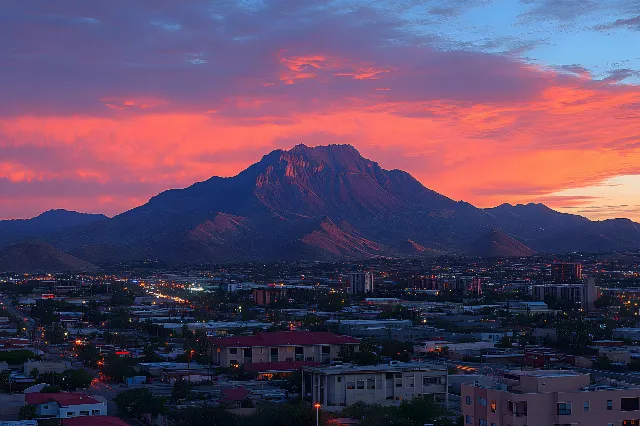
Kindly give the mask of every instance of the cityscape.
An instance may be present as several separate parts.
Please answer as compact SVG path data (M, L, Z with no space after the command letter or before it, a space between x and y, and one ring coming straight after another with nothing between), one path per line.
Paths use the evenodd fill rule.
M1 280L0 356L2 372L1 416L8 421L19 418L68 423L90 416L118 425L116 416L136 424L311 424L316 420L325 425L392 424L396 421L444 425L471 424L526 424L593 423L633 425L640 412L640 345L639 308L640 255L568 255L492 258L442 257L427 259L373 259L354 262L291 262L234 264L209 268L173 269L144 264L91 273L4 273Z
M640 426L640 0L0 0L0 426Z

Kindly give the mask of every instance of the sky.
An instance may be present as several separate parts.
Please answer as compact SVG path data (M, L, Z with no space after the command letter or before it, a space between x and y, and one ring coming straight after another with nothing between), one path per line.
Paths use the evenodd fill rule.
M141 204L164 189L184 187L215 175L232 177L273 149L346 142L385 168L406 170L431 189L482 208L507 203L543 202L553 208L595 219L622 217L640 220L640 0L114 0L104 1L1 0L0 11L0 219L27 218L53 208L114 215Z

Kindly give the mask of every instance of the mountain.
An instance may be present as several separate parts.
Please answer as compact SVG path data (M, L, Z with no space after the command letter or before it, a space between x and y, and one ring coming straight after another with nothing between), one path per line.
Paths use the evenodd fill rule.
M50 210L30 219L4 220L0 222L0 247L2 247L28 239L36 237L36 238L52 234L67 229L107 219L107 216L99 214L87 214L64 210Z
M503 205L490 209L480 209L461 201L455 201L428 189L406 172L382 169L377 163L364 158L350 145L309 146L298 145L290 150L275 150L236 176L228 178L214 177L182 189L163 191L143 205L109 219L98 220L45 235L45 241L65 252L94 263L157 259L176 264L213 263L303 259L336 260L382 257L431 256L443 254L506 255L523 256L536 252L590 251L594 252L640 250L640 226L630 221L611 221L593 222L583 217L559 213L541 204Z
M29 241L6 247L0 250L0 271L5 272L85 272L94 271L98 268L94 265L63 252L45 243L34 241Z
M520 242L501 231L496 228L488 233L483 235L470 245L467 254L473 256L496 257L526 257L536 254L536 252Z

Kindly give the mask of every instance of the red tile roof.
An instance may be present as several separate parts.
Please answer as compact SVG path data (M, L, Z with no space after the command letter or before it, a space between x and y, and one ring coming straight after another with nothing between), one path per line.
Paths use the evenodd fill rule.
M109 416L80 416L78 417L70 418L62 420L62 426L128 426L128 424L122 420L117 417Z
M211 339L211 343L215 346L222 347L250 347L261 346L266 347L270 346L311 345L324 345L333 344L337 345L344 344L359 344L359 340L349 336L343 336L332 333L326 332L292 331L280 331L278 332L261 332L251 336L238 336L218 338Z
M286 361L284 362L273 362L251 363L247 363L243 365L244 370L250 372L291 372L300 369L305 366L312 367L323 365L319 362L303 361L294 361L292 362Z
M251 391L245 388L241 387L235 388L229 388L221 390L220 402L229 401L242 401L248 397L251 393Z
M35 392L25 394L25 399L28 405L37 405L46 403L50 401L55 401L61 406L66 407L74 405L89 404L95 404L101 402L88 395L79 393L69 393L65 392L55 393L40 393Z

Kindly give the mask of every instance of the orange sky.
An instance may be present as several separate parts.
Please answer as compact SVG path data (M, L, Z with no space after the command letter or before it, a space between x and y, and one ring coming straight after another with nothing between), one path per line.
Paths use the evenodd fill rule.
M23 10L29 2L14 2L5 15L14 17L16 25L0 29L0 37L11 37L13 49L0 65L0 91L6 95L0 110L0 219L34 216L47 209L60 208L114 215L143 203L163 189L183 187L212 176L233 176L275 148L289 148L298 143L310 145L349 143L383 167L407 170L426 186L452 198L485 207L506 203L542 202L554 208L595 218L628 217L640 222L640 87L626 80L635 71L619 68L603 79L577 64L541 64L511 47L484 49L463 45L453 48L434 35L399 26L395 17L365 5L347 13L329 8L316 11L312 21L296 2L283 2L300 21L277 21L281 11L258 8L224 10L207 14L162 1L153 9L117 0L112 9L76 2L66 10Z

